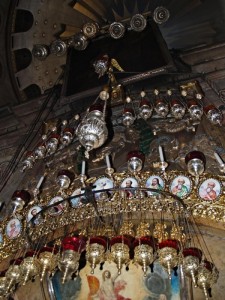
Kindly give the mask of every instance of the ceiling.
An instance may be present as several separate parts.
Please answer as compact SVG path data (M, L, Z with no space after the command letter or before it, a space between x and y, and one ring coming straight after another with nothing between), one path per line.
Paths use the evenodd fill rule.
M164 6L169 10L170 14L168 21L163 24L159 25L160 29L169 49L184 50L211 45L225 41L225 32L224 28L225 18L225 2L221 0L210 1L212 0L182 0L178 1L172 0L149 1L145 0L140 1L130 0L123 1L113 0L104 1L102 0L94 1L90 0L70 1L69 0L63 1L59 0L51 1L44 0L38 1L29 1L21 0L16 2L12 1L2 0L0 6L0 31L1 39L6 41L0 45L0 93L1 97L0 108L0 117L6 116L12 113L12 107L45 94L53 87L66 63L66 55L58 57L50 54L44 61L40 61L32 57L32 49L35 44L39 44L50 45L52 41L60 37L64 38L80 31L84 23L92 21L98 22L100 26L108 25L114 21L119 21L131 18L133 14L140 13L153 12L157 6Z

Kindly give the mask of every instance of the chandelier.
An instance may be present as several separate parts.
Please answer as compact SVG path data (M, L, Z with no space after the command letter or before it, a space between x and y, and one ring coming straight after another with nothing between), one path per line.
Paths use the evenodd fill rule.
M11 199L11 211L1 225L2 238L0 258L8 266L0 274L0 297L7 297L15 292L18 287L26 284L37 277L42 281L53 276L57 270L62 273L62 284L80 275L82 265L89 266L91 275L95 274L97 268L103 271L105 263L115 264L119 277L133 265L140 267L144 278L148 276L149 272L154 272L154 264L158 263L165 270L168 281L177 273L184 279L190 278L194 286L202 289L206 300L208 300L211 288L218 278L218 271L205 244L203 237L194 217L207 217L221 222L225 220L223 175L209 174L205 172L206 158L202 152L195 150L188 153L185 158L186 171L169 170L163 147L158 145L158 161L151 162L155 171L143 170L146 157L140 149L131 151L127 154L127 169L120 173L115 172L109 151L105 155L106 166L105 173L88 176L87 168L90 158L90 152L104 145L108 139L109 128L106 121L108 106L119 102L121 107L117 110L119 123L128 131L137 120L161 119L177 124L181 119L193 130L205 116L212 125L221 125L222 117L221 111L206 100L198 82L191 82L180 85L178 90L174 88L163 90L157 89L125 94L125 88L115 79L114 68L123 73L123 70L115 59L104 55L92 64L99 77L106 75L109 82L100 92L96 99L81 116L76 115L68 120L50 122L45 124L45 132L32 150L27 153L22 164L22 171L30 170L39 160L51 161L63 150L74 146L75 141L79 142L77 149L81 157L79 175L75 174L72 166L58 169L55 180L57 193L40 189L51 172L49 165L32 191L21 189L14 192ZM214 155L220 170L224 174L225 163L216 151ZM140 18L132 21L132 27L142 24ZM110 29L115 33L119 28L117 23L116 27ZM84 29L90 33L90 27ZM53 45L56 50L58 45ZM157 135L157 129L153 133Z
M0 273L0 296L7 296L15 292L16 288L39 276L41 281L45 280L46 276L51 276L59 269L62 273L62 284L79 274L81 261L90 266L90 273L94 274L97 267L104 271L104 263L109 262L116 265L119 277L132 264L140 266L143 271L143 277L146 277L150 269L154 270L154 265L157 261L166 270L169 280L176 269L185 278L191 278L194 286L203 289L205 299L209 299L209 291L218 278L218 271L213 262L209 252L201 246L204 242L202 235L195 221L198 209L195 205L190 204L192 199L210 197L214 201L218 201L222 195L221 177L204 173L205 163L205 155L198 151L191 152L186 156L187 172L166 171L168 165L165 160L163 148L159 145L159 159L157 172L142 171L145 159L144 155L139 151L130 151L127 156L127 172L115 173L112 167L110 157L106 154L106 164L105 175L87 178L85 160L82 164L82 172L74 183L74 174L69 170L62 170L57 173L56 183L59 188L57 195L42 195L38 197L40 187L46 175L42 176L38 183L33 201L28 191L18 190L13 193L12 199L13 213L3 222L2 229L4 233L4 246L1 253L1 260L10 257L8 268ZM66 225L68 229L66 235L56 231ZM218 163L220 158L217 153Z

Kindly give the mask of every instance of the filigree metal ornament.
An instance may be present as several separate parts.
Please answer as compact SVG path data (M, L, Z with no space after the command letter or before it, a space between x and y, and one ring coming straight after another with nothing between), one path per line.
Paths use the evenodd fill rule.
M125 27L122 23L118 22L112 22L114 23L110 24L109 29L109 33L111 37L115 39L119 39L123 37L125 33Z
M56 152L57 149L59 144L60 136L57 134L52 134L46 142L46 144L47 154L50 155Z
M166 22L169 18L170 17L170 13L168 9L162 6L160 6L156 8L153 13L153 17L154 21L158 24L162 24Z
M65 128L63 131L62 135L60 140L62 144L66 146L70 144L72 142L74 134L74 130L71 128Z
M145 28L147 24L147 20L146 19L143 15L139 14L137 14L133 16L132 17L130 21L130 25L132 30L139 32L143 31Z
M67 189L70 185L74 178L74 173L70 172L72 171L66 170L62 170L58 172L57 177L57 182L59 185L61 189Z
M32 50L32 54L36 59L41 60L41 61L46 59L48 57L49 53L49 47L47 45L41 44L38 44L34 45L34 46Z
M100 29L98 23L94 22L88 22L90 23L85 23L83 26L82 30L84 34L86 37L91 39L92 38L96 37L96 36L99 32Z
M67 50L67 44L63 41L59 39L54 41L53 41L50 46L50 52L55 55L58 56L64 56L62 55L66 54Z
M88 45L88 43L89 43L87 38L84 34L80 33L79 33L75 35L74 36L71 42L71 46L73 46L75 50L82 51L86 49Z
M140 151L130 151L127 155L127 161L128 171L132 172L133 173L140 172L143 167L144 162L145 158L144 154Z

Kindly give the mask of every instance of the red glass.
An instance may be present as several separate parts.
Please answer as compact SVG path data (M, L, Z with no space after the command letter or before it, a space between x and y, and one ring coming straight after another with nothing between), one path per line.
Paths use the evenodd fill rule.
M10 261L10 265L19 265L23 262L23 258L21 256L20 258L14 259Z
M25 254L25 258L28 257L32 257L36 256L37 252L35 251L31 251L33 250L29 251Z
M204 267L210 271L211 273L213 271L214 265L214 264L206 260L204 260L203 263Z
M80 252L84 251L86 246L86 240L84 238L74 237L65 237L62 242L62 246L63 250L71 250L75 251Z
M142 99L140 103L140 107L144 105L150 106L150 104L148 100L146 99Z
M159 249L161 249L167 247L173 248L177 250L181 249L180 248L180 242L178 240L168 239L167 240L163 240L163 241L159 243Z
M198 106L197 100L196 102L194 99L190 99L192 100L189 100L187 104L188 108L193 107L191 106L197 105Z
M95 105L91 105L89 108L89 112L94 111L98 111L103 112L103 105L99 104L93 104Z
M60 139L60 135L56 134L51 134L49 138L50 139L55 139L59 140Z
M123 236L118 236L113 238L112 238L110 242L110 244L111 246L117 243L121 243L125 244L129 247L131 246L131 242L130 238Z
M172 99L171 102L171 106L173 106L177 104L181 105L179 104L181 104L179 100L175 99Z
M156 99L155 103L156 105L160 103L165 103L165 101L163 99L159 98L160 99Z
M130 151L127 155L127 161L128 161L132 158L136 157L142 160L143 164L145 160L145 156L141 151L135 150L134 151Z
M183 255L184 257L189 256L191 256L198 257L200 261L202 257L202 251L200 249L193 247L189 247L191 248L185 248L183 251Z
M209 105L203 108L203 109L206 114L210 111L213 110L217 110L217 109L214 105L210 104L212 105Z
M72 128L68 128L68 127L64 129L63 132L63 133L67 133L68 132L72 134L73 136L74 132L74 129Z
M150 246L155 250L157 246L157 240L154 238L150 236L142 236L144 237L137 238L134 240L133 245L134 248L140 245L141 244L148 245Z
M41 248L39 252L39 254L45 252L49 252L55 254L59 253L58 252L58 248L54 247L50 247L46 246L46 247Z
M92 244L96 243L102 245L105 249L107 245L107 242L105 238L103 237L98 236L96 237L91 237L89 243Z
M132 114L134 117L134 110L131 108L125 108L123 112L124 113L128 112Z
M28 203L30 201L31 197L30 193L28 191L24 190L16 190L13 194L11 199L13 200L17 199L21 199L22 200L26 203Z
M185 159L185 163L188 164L189 161L193 159L198 159L202 160L204 164L206 163L206 159L204 154L202 152L198 151L194 151L196 150L190 152L186 155Z

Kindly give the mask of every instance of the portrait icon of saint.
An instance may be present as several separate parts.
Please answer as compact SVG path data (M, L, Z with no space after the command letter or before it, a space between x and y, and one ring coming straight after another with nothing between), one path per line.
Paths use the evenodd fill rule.
M104 177L97 179L97 180L94 184L95 188L92 190L94 191L110 189L114 187L114 184L112 180L106 177ZM97 200L100 199L107 193L105 192L98 192L100 193L95 193L95 197Z
M21 226L21 222L16 218L14 218L10 220L7 225L6 230L6 234L9 239L13 239L18 237L20 233L22 228Z
M199 194L200 198L201 198L207 201L211 201L216 200L216 198L220 195L221 191L221 187L220 182L214 179L207 179L200 185L199 190Z
M60 215L63 211L66 205L66 203L56 203L61 201L64 199L60 196L55 196L57 197L52 198L50 202L49 201L49 205L51 205L55 203L57 204L49 209L49 214L52 216Z
M136 192L136 188L138 187L138 183L136 179L131 177L126 178L123 182L122 181L121 187L124 188L124 192L126 197L128 198L132 198L134 197Z
M82 188L78 188L76 189L75 189L73 193L72 193L70 197L71 197L70 202L71 202L71 206L74 208L79 207L77 206L81 206L79 205L83 203L81 202L83 197L82 196L84 193L85 192L80 189Z
M183 198L189 194L191 190L191 182L189 178L185 176L178 176L172 181L170 189L172 193L173 194L179 197L179 198Z
M146 188L156 189L160 191L164 189L164 182L162 178L158 176L150 176L146 182ZM150 196L158 195L158 193L153 191L147 191L147 194Z
M43 219L41 215L39 214L38 216L38 213L43 209L39 206L34 206L32 207L31 207L27 215L27 222L30 222L32 219L32 221L34 225L38 225L43 222Z

